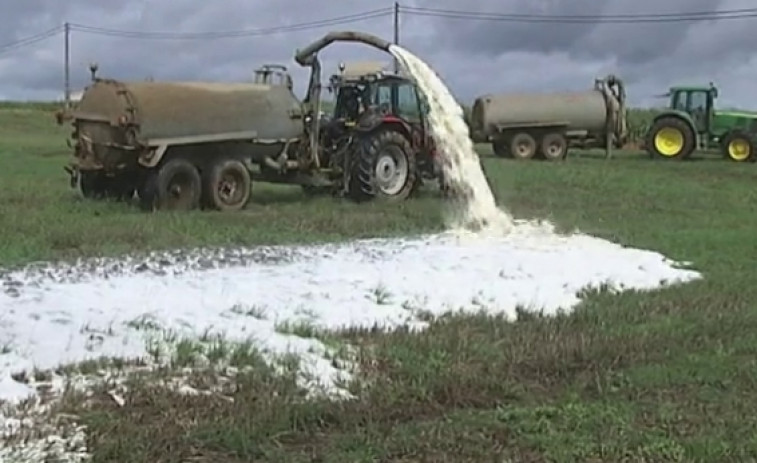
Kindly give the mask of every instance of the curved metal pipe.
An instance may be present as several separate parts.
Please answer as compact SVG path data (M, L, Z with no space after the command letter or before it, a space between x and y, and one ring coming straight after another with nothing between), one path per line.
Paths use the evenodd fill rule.
M295 61L302 66L311 66L315 55L321 50L334 42L359 42L388 52L392 43L374 35L362 32L352 31L339 31L328 33L320 39L312 43L303 49L297 51L295 55Z
M316 168L320 167L319 139L321 130L320 119L321 66L317 53L334 42L359 42L379 49L388 52L392 43L373 35L362 32L352 31L337 31L329 33L302 49L297 51L295 55L295 61L302 66L311 68L311 75L308 89L303 104L308 115L305 122L309 132L309 143L311 159Z

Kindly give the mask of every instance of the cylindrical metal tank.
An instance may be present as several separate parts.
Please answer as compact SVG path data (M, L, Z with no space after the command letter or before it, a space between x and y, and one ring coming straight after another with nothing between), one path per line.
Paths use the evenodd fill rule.
M471 118L472 132L488 136L497 133L497 126L554 123L567 123L566 130L604 131L606 126L607 110L605 97L601 91L595 89L578 92L546 93L522 93L485 95L476 99L473 106Z
M114 123L125 117L137 125L136 140L145 145L152 145L152 140L187 137L219 136L225 134L255 131L256 137L265 141L297 138L303 131L302 120L291 116L301 113L301 103L287 86L250 83L182 82L121 82L109 79L96 81L86 89L74 114L75 119L84 123L108 120Z

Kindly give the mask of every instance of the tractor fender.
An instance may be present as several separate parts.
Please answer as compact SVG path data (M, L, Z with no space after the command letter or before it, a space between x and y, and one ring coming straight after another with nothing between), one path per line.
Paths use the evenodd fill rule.
M668 110L660 113L655 116L652 121L652 125L662 118L677 118L685 122L697 138L697 143L699 135L695 123L692 117L687 113L683 111L675 110Z
M355 126L356 131L362 134L369 134L378 129L389 129L397 131L401 133L413 144L415 144L411 137L412 131L408 123L398 117L392 116L378 116L365 119Z

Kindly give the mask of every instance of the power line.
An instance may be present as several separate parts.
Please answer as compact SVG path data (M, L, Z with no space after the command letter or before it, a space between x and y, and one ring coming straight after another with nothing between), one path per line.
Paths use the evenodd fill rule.
M388 7L354 14L289 25L247 30L204 32L191 33L132 31L101 28L72 23L70 28L75 31L106 36L145 39L172 40L192 40L197 39L208 40L225 38L248 37L266 35L277 33L302 31L317 28L351 23L393 15L393 8Z
M532 18L537 19L541 18L562 19L627 19L642 18L691 17L704 16L709 17L723 15L733 15L757 13L757 8L747 8L723 10L717 10L697 11L681 13L653 13L604 15L567 15L529 14L507 13L507 14L488 12L473 12L461 10L440 9L419 7L408 7L400 6L400 10L409 11L458 14L483 15L490 16L527 19Z
M19 39L0 46L0 54L7 52L43 41L58 34L63 31L63 26L59 26L21 39Z
M416 7L406 7L399 5L398 12L410 15L463 20L492 21L530 23L560 23L567 24L620 23L626 24L683 22L757 18L757 8L746 8L717 11L697 11L681 13L646 13L607 15L582 15L510 14ZM142 39L173 40L191 40L196 39L211 40L225 38L250 37L281 33L294 32L352 23L389 16L394 13L393 8L388 7L348 15L294 24L257 29L230 31L211 31L190 33L125 30L103 28L74 23L70 24L70 30L79 32L105 36ZM62 32L64 27L60 26L0 46L0 54L41 42Z
M410 15L456 19L530 23L590 24L605 23L626 24L683 22L754 18L757 17L757 8L751 8L717 11L701 11L685 13L645 14L605 15L547 15L525 14L507 14L438 9L414 7L401 7L400 12Z

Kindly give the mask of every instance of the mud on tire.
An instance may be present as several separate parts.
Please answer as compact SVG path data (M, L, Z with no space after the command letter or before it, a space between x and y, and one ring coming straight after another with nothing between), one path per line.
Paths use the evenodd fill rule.
M360 141L358 148L353 152L349 186L348 190L351 197L356 200L366 200L375 199L395 201L400 201L408 198L416 184L417 172L416 156L409 142L405 136L396 130L384 129L370 134Z

